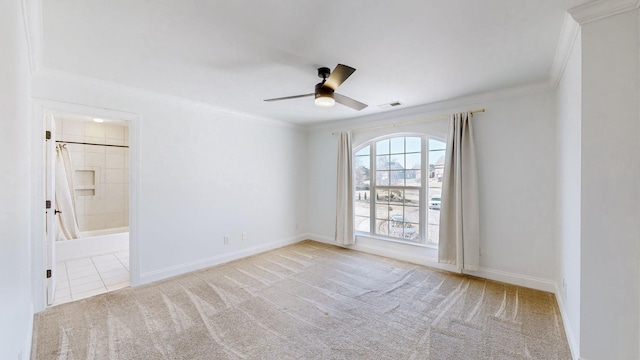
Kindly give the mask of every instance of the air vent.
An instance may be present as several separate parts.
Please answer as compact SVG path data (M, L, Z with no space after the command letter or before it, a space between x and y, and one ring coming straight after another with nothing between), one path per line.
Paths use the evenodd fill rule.
M399 106L402 104L398 101L394 101L394 102L387 103L378 105L379 108L383 109Z

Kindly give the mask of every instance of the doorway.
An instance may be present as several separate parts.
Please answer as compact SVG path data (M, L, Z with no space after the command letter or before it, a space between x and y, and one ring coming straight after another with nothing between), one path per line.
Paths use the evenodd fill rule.
M46 260L47 270L47 305L51 306L77 300L127 287L131 285L129 221L130 195L129 186L131 157L129 150L129 121L64 113L45 112L45 126L47 131L45 168L46 198L52 202L47 204L46 235L47 239Z

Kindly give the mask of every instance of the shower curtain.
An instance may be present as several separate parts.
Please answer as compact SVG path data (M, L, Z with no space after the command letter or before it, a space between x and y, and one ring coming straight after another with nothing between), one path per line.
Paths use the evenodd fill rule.
M58 224L58 232L55 240L67 240L79 238L80 234L76 216L74 189L71 167L70 153L65 144L58 144L56 147L55 186L55 196L56 208L59 212L56 216Z

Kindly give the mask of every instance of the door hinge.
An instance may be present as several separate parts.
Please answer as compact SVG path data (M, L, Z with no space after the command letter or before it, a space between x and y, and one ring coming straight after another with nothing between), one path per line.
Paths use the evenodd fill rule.
M45 138L46 140L50 140L51 138L51 131L45 131Z
M46 277L47 279L52 277L52 271L51 269L47 269L46 272Z
M46 200L45 203L45 207L46 209L50 209L51 207L51 202L50 200Z

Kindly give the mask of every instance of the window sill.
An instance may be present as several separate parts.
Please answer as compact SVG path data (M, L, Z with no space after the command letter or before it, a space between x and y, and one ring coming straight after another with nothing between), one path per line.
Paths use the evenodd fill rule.
M418 243L409 241L405 241L398 239L383 237L379 236L375 236L368 233L357 232L355 233L356 239L356 244L358 240L358 237L375 240L400 244L405 245L409 245L423 248L432 249L437 251L439 246L434 244Z

